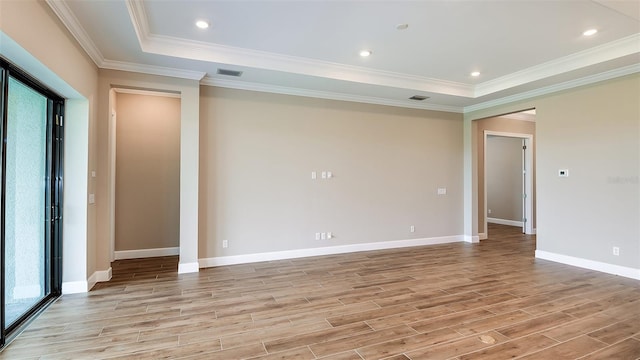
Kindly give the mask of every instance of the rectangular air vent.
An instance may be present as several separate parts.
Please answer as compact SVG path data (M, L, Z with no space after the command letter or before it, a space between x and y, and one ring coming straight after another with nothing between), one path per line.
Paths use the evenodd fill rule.
M422 101L429 98L430 97L419 95L415 95L409 98L409 99L413 100Z
M241 76L243 72L241 71L232 70L226 69L218 69L216 74L223 75L236 77L240 77Z

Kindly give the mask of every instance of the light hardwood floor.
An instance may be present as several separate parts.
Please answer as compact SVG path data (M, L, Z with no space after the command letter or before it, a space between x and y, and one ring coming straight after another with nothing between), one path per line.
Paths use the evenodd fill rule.
M524 359L640 359L640 282L624 278L534 259L535 237L522 235L516 228L492 224L489 239L477 244L460 243L278 261L203 269L197 274L177 275L177 257L118 261L113 264L113 281L98 284L89 294L63 296L0 354L0 359L97 359L106 358L139 359L181 358L198 359L449 359L497 359L518 357Z

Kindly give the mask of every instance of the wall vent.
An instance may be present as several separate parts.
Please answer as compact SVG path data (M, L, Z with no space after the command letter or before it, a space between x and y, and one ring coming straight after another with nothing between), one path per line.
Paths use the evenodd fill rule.
M409 99L418 101L422 101L427 99L430 97L419 95L415 95L409 98Z
M243 72L241 71L232 70L226 69L219 69L221 68L217 69L217 74L222 75L237 77L239 77L241 76Z

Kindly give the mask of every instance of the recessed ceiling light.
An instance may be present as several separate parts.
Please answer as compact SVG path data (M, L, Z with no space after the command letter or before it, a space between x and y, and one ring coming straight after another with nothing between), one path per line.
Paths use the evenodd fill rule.
M197 20L195 24L198 28L203 29L207 29L210 25L207 21L203 20Z
M360 51L359 55L362 57L367 57L371 55L373 53L369 50L364 50Z
M400 24L396 25L396 29L399 30L404 30L408 28L409 26L409 24L405 23Z
M476 77L480 76L480 72L476 71L475 71L470 74L470 75L474 77Z
M599 31L596 29L590 29L583 32L584 37L585 36L591 36L597 33Z

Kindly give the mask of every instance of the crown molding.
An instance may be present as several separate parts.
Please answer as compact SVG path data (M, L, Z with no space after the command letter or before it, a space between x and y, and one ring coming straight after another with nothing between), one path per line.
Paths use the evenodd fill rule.
M168 92L158 91L146 90L131 88L116 87L112 89L117 93L150 96L166 97L173 98L181 98L181 93Z
M135 32L139 43L141 44L146 41L150 34L149 26L148 22L145 8L142 0L134 1L136 0L128 0L124 2L127 7L132 23Z
M319 60L235 47L160 35L151 34L142 1L127 0L126 4L142 50L144 52L180 58L264 69L368 84L410 89L419 91L446 94L455 96L472 97L474 90L473 85L405 74L371 69Z
M558 84L553 85L494 100L464 107L463 112L468 113L493 107L528 99L578 87L612 79L640 72L640 64L635 64L577 79Z
M44 0L58 17L68 30L97 66L101 67L104 61L104 57L98 48L86 32L73 12L68 6L66 2L64 1Z
M153 75L157 75L171 77L200 81L206 74L206 72L195 71L150 65L126 62L109 60L105 60L100 68L114 70L134 72Z
M252 83L234 80L212 78L207 76L201 81L201 85L251 91L263 92L287 95L307 97L343 101L363 103L427 110L460 113L464 110L460 107L434 104L427 103L409 102L409 100L396 100L332 92L321 91L289 87L277 86L258 83Z
M479 84L475 87L474 96L476 98L549 77L557 75L618 58L640 52L640 32L630 36L563 57L519 71L488 81Z

